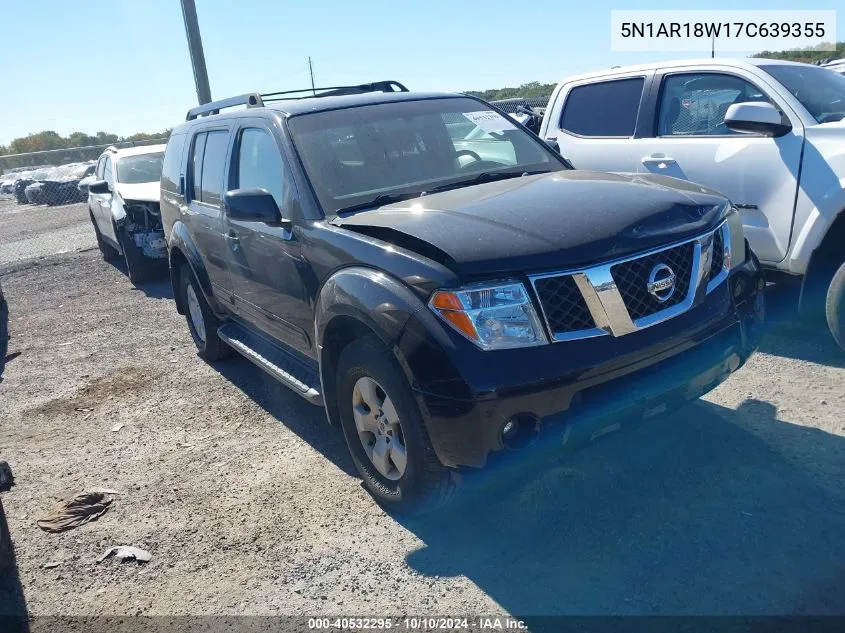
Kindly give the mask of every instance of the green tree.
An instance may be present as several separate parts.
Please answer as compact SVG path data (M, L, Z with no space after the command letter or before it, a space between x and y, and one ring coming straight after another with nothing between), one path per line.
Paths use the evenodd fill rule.
M489 89L481 91L466 91L466 93L480 98L489 101L513 98L541 98L550 96L556 84L544 84L536 81L523 84L518 87L514 88L509 87L496 89Z
M845 42L836 42L836 51L824 51L815 49L807 51L791 50L775 52L771 51L765 51L752 55L752 57L759 58L775 59L799 62L811 63L827 59L836 59L845 57Z

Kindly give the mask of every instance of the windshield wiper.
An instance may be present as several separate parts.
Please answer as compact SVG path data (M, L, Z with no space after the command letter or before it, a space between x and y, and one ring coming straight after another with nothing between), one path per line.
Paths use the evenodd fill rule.
M427 194L465 187L492 181L502 180L546 173L550 173L550 170L538 170L534 171L500 172L494 171L482 172L469 179L443 185L430 189L425 192Z
M340 208L336 212L337 215L345 214L363 210L371 209L390 204L419 197L425 192L419 191L414 192L396 193L389 193L381 194L369 201Z

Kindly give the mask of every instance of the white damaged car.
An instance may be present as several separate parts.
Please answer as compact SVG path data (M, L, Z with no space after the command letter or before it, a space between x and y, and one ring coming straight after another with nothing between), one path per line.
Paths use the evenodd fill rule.
M109 148L99 157L95 174L95 180L88 185L88 200L90 217L94 226L98 245L104 259L108 261L122 255L125 260L130 280L135 284L145 281L162 261L166 261L167 253L159 208L160 188L164 144L121 149Z

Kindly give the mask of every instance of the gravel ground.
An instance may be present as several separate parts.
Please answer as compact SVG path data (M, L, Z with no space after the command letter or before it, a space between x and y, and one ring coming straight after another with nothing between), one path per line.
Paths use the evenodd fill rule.
M17 484L2 497L15 545L16 562L0 612L26 609L33 614L307 614L365 615L412 614L845 614L845 494L842 483L845 472L845 360L825 334L793 327L786 316L778 318L759 355L704 400L599 442L565 459L549 444L541 444L516 463L468 477L467 491L442 513L417 521L386 515L361 488L339 431L327 425L323 414L238 357L211 366L197 358L183 318L176 313L165 280L134 290L121 268L103 262L96 250L57 254L94 244L84 207L0 209L0 275L11 306L11 356L0 384L0 457L10 462ZM44 533L34 524L59 498L99 486L121 492L101 519L59 535ZM115 543L137 545L153 553L148 565L94 560Z

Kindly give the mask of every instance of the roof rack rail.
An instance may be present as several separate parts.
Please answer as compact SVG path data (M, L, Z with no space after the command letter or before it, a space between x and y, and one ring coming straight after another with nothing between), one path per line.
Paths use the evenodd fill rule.
M364 84L345 86L317 87L267 93L261 93L261 98L265 101L275 101L289 99L347 95L375 92L409 92L408 88L401 83L393 80L384 80ZM311 93L300 96L291 96L299 93Z
M245 104L248 108L263 107L264 104L261 95L257 93L249 93L204 104L189 110L185 120L192 120L201 116L218 114L221 109Z

